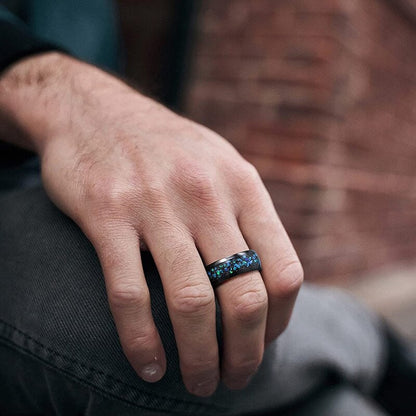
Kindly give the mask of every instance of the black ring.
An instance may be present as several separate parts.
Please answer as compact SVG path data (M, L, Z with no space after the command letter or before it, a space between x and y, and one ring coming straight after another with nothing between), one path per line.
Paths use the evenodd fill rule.
M257 254L254 250L246 250L216 261L206 266L206 270L211 283L214 288L229 279L240 274L258 270L261 271L261 261Z

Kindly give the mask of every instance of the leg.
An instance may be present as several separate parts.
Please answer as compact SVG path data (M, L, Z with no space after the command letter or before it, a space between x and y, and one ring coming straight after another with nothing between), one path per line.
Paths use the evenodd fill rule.
M193 399L192 395L186 395L180 377L174 339L155 266L150 256L144 254L144 265L152 295L155 318L161 330L170 360L168 371L163 381L155 385L145 383L138 378L123 355L107 303L103 277L94 249L75 224L56 209L48 199L41 187L4 193L0 198L0 232L2 236L0 243L1 270L0 289L0 337L3 344L40 362L71 380L80 383L89 389L134 405L143 409L175 410L179 413L202 409L217 408ZM44 403L55 402L42 375L33 378L24 372L18 375L25 391L33 393L32 402L41 397ZM37 392L33 390L33 379L40 379ZM2 365L10 366L9 362L1 360ZM8 401L7 395L1 400Z
M349 385L340 385L328 389L305 403L295 406L283 411L280 416L350 416L354 415L365 416L388 416L385 412L369 399L362 395L355 389Z
M339 292L305 287L301 292L292 322L283 336L268 348L262 368L245 391L231 392L221 386L211 398L203 399L188 394L181 381L174 339L157 270L149 253L143 253L143 264L151 294L153 312L168 355L168 367L166 376L156 384L145 383L136 375L123 355L107 303L103 277L94 249L75 224L53 206L41 188L3 193L0 197L0 338L1 345L0 372L2 385L13 387L14 392L0 392L0 409L7 413L46 412L50 409L62 409L57 414L73 414L78 412L103 415L102 405L111 415L110 406L121 407L116 413L135 414L139 408L143 414L239 414L274 409L298 400L326 382L334 374L354 384L364 392L371 391L376 384L383 359L383 347L377 321L370 313ZM63 411L73 405L72 411Z

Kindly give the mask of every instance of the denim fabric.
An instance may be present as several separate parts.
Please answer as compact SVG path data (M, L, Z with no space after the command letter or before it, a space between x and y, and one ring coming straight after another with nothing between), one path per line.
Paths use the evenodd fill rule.
M169 357L167 373L163 380L156 384L148 384L139 379L123 355L112 318L107 303L103 277L94 249L75 224L56 209L45 196L41 187L2 196L0 227L1 231L0 250L2 261L1 268L0 331L2 340L76 380L91 387L101 386L107 394L117 396L142 408L158 409L168 411L200 413L202 409L210 409L214 414L223 411L225 407L195 399L186 393L179 374L176 348L159 277L150 254L143 252L143 264L152 296L154 316L163 338L165 348Z

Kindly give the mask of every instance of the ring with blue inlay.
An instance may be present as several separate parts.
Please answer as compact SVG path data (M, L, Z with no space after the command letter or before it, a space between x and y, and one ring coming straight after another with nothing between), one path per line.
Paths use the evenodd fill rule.
M261 262L259 257L254 250L247 250L245 251L239 252L227 257L216 261L206 266L206 270L211 283L214 288L229 279L238 275L252 271L261 271Z

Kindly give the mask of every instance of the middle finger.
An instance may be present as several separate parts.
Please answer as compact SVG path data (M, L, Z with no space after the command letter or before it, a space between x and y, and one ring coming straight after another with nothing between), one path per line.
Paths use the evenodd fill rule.
M215 300L213 291L204 267L192 237L173 218L166 221L166 225L157 224L149 233L143 233L148 247L152 254L162 280L170 316L174 330L179 354L182 377L187 389L192 393L199 396L210 396L215 390L219 380L219 366L218 345L215 322Z

